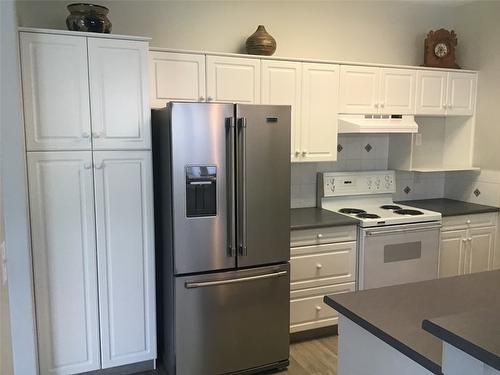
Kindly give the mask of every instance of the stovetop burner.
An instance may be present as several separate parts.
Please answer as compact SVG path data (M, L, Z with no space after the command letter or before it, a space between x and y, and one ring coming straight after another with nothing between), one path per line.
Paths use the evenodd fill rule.
M380 206L381 209L392 210L401 210L402 208L402 207L395 205L384 205Z
M409 215L414 216L419 215L423 215L423 212L417 210L407 209L398 209L393 212L402 215Z
M362 214L366 213L366 211L361 209L353 208L342 208L338 211L341 213L350 214Z
M365 213L359 213L361 214L357 214L356 217L366 219L373 219L380 218L380 216L375 214Z

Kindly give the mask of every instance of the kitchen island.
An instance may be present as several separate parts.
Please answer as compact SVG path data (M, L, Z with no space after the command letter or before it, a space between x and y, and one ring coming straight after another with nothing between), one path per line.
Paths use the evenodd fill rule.
M500 271L490 271L475 274L361 291L324 297L325 303L339 312L339 354L338 375L401 375L417 375L440 374L449 375L500 374ZM473 368L474 372L466 371Z

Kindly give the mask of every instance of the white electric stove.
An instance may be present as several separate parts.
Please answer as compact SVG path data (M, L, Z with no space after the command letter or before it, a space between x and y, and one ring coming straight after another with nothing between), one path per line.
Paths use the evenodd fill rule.
M318 207L351 217L359 219L358 242L358 289L366 289L438 278L438 260L441 213L416 208L394 203L392 196L395 191L395 171L368 171L366 172L327 172L318 174Z

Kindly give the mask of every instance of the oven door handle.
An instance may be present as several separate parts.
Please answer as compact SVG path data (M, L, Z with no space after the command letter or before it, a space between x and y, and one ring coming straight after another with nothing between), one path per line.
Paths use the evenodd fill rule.
M366 231L366 235L369 236L385 235L389 234L393 234L411 232L411 233L418 232L427 231L436 229L440 229L443 225L435 225L431 226L422 227L414 228L409 228L389 230L372 231L368 230Z

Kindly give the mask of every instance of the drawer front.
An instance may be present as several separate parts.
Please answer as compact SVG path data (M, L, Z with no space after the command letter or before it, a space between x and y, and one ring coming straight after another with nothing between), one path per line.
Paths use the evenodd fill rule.
M336 285L317 288L313 288L305 290L293 291L291 293L290 312L291 332L295 332L307 329L316 328L328 325L335 324L338 315L336 311L324 303L323 299L325 295L350 292L355 290L355 283L345 283Z
M492 213L485 213L481 214L465 215L444 217L442 221L442 231L464 229L471 227L479 227L494 226L497 224L497 220L498 214L494 212Z
M329 227L321 228L317 228L301 230L295 230L291 231L291 247L294 247L312 245L340 242L355 241L357 234L357 226L353 225L349 226Z
M356 242L348 242L344 243L340 243L301 247L291 248L291 275L292 289L300 289L318 286L318 282L326 281L330 284L350 282L355 280L356 262Z

